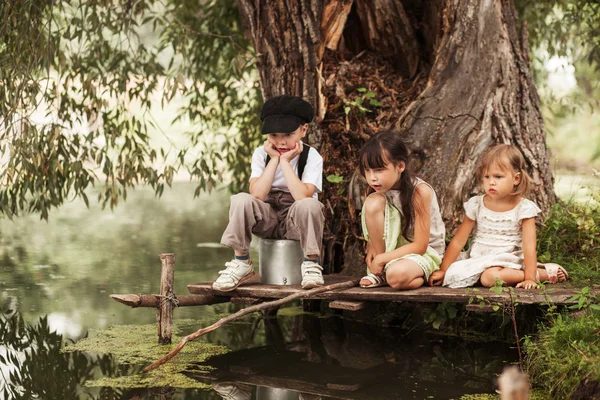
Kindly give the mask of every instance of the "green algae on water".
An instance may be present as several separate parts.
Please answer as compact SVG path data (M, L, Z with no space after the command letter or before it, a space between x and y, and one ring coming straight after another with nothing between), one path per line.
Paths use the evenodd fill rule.
M63 352L81 351L79 352L111 354L119 366L145 365L150 364L165 355L176 346L181 338L176 335L181 331L176 325L173 330L173 345L157 345L157 329L155 325L143 325L139 326L127 325L125 326L113 326L105 330L93 332L93 335L78 342L65 346ZM208 388L206 384L186 377L182 372L187 371L201 372L212 369L196 365L214 355L224 354L229 350L225 347L211 344L198 340L193 342L188 342L178 355L164 365L146 374L140 373L126 376L110 377L102 377L98 379L86 382L86 386L101 387L120 387L124 388L147 387L162 387L167 386L181 388ZM206 324L196 321L197 326ZM182 325L192 325L186 322Z

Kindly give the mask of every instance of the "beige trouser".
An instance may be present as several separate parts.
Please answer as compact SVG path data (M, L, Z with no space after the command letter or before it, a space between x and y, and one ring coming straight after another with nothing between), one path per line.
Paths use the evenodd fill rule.
M229 214L229 222L220 243L242 253L247 253L253 234L263 238L299 240L305 256L321 255L324 219L323 206L316 198L306 198L295 202L290 192L271 192L263 202L247 193L240 193L232 196Z

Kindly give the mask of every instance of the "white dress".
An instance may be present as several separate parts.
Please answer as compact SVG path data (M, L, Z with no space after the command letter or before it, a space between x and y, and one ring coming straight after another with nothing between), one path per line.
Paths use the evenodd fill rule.
M466 259L459 260L450 265L445 275L443 285L454 288L467 287L472 286L478 282L483 271L490 267L503 267L517 269L523 269L522 235L522 228L521 223L523 219L535 217L541 211L537 205L528 199L523 199L511 210L503 212L495 212L485 207L482 196L475 196L468 200L464 205L466 216L476 222L471 246L466 255Z

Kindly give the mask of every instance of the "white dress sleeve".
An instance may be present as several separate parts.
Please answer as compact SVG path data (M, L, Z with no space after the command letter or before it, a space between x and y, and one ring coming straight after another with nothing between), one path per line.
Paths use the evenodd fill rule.
M521 221L524 219L536 217L542 210L533 202L527 199L522 199L519 205L517 212L517 221Z
M478 214L481 202L481 197L483 196L475 196L471 198L468 201L463 204L465 211L465 215L472 220L475 221L477 220L477 214Z

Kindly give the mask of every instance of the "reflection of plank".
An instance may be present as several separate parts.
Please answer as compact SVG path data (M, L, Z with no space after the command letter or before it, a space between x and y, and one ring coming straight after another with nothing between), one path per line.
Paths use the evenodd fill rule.
M465 307L467 311L474 312L495 312L494 307L494 305L481 305L478 303L476 304L472 303L474 304L469 304Z
M329 303L329 307L333 309L339 309L353 311L361 310L367 306L367 303L363 302L351 301L346 301L336 300Z
M286 351L276 353L270 352L260 352L261 349L249 349L251 350L238 352L237 362L232 360L227 360L234 363L228 367L229 373L224 373L222 368L217 374L216 380L226 382L230 381L248 384L322 395L324 394L332 396L341 392L350 392L358 390L366 384L373 382L376 378L377 374L345 367L320 364L301 360L304 354ZM185 374L189 377L203 381L207 379L206 374L198 374L190 372ZM226 360L220 360L220 364Z
M382 287L367 289L357 287L348 289L321 293L308 297L311 299L320 300L406 302L420 302L437 303L441 302L464 303L477 296L481 296L486 303L504 304L510 302L510 295L505 292L498 294L493 292L486 288L455 289L436 287L423 287L412 290L400 291L387 287ZM201 295L209 294L217 296L266 298L282 298L302 290L299 286L286 286L259 284L257 277L246 282L232 292L217 292L212 290L211 286L212 282L199 283L188 285L189 293ZM547 285L545 294L541 289L532 290L514 289L513 298L522 304L543 304L547 303L562 304L573 304L575 301L568 301L575 293L576 288L567 288L560 284L555 285ZM340 282L349 279L345 276L335 275L329 275L325 277L325 284ZM598 287L593 287L590 292L592 296L600 294Z
M462 385L437 382L435 384L412 377L407 377L405 364L383 363L367 369L360 369L342 366L335 363L320 363L305 361L305 354L289 351L279 351L269 346L242 350L213 357L204 364L216 368L208 372L185 372L186 377L214 384L223 382L272 388L339 399L375 399L379 400L393 398L457 398L465 394L479 393L480 391ZM406 397L402 394L411 394Z

